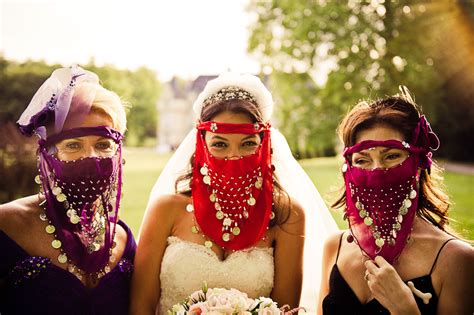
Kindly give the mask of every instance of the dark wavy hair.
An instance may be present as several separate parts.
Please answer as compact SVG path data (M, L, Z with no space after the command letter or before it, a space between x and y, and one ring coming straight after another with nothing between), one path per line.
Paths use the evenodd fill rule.
M402 94L377 100L371 103L364 101L359 103L348 112L339 125L337 131L339 137L345 147L349 147L355 144L357 134L362 131L378 126L387 126L402 133L405 141L410 142L414 130L418 123L422 113L421 110L408 94ZM434 161L433 162L430 169L422 169L420 176L420 193L417 214L442 230L446 232L446 227L449 223L448 212L451 204L447 195L444 190L443 179L441 175L442 171ZM332 204L334 208L346 208L346 194L341 192L339 199Z
M209 121L219 114L225 112L239 113L247 115L251 119L252 123L263 122L262 114L258 106L252 102L238 99L231 99L209 104L203 108L200 117L201 122ZM273 205L272 205L275 216L270 222L269 226L271 227L285 223L289 217L291 206L291 200L288 194L279 183L276 175L273 175ZM175 186L175 192L181 194L191 196L191 191L190 184L192 180L192 174L194 162L194 158L191 156L190 165L190 170L176 179ZM259 136L263 137L263 133Z

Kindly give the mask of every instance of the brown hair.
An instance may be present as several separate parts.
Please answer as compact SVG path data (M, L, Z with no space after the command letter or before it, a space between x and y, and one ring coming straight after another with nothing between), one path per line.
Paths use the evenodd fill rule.
M364 101L359 103L347 113L338 127L337 132L340 139L345 147L349 147L355 144L357 134L361 131L369 129L380 125L389 127L402 133L405 141L410 142L414 130L418 123L421 111L409 95L403 94L382 99L369 103ZM422 170L420 176L420 193L417 214L445 232L445 226L449 224L448 211L451 204L447 195L444 191L444 186L442 181L441 170L434 161L431 168ZM332 206L336 208L344 208L346 205L346 196L344 192Z
M199 119L204 122L212 120L217 115L224 112L241 113L246 115L251 119L252 123L263 122L262 114L257 104L246 100L235 99L231 99L209 104L203 108ZM275 214L275 218L269 222L271 227L285 223L289 217L291 206L291 201L288 194L279 183L275 175L273 175L273 210ZM175 191L178 193L190 196L191 194L191 190L189 185L192 180L192 168L194 164L194 160L192 156L190 162L191 167L189 171L176 179L175 186Z

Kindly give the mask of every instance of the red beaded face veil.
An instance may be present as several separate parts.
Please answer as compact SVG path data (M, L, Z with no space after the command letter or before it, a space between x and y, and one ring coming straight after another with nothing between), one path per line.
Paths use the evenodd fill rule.
M264 234L272 216L273 174L271 160L270 125L261 123L251 124L231 124L208 121L197 125L198 132L196 142L196 148L193 169L193 177L191 185L194 211L197 224L193 229L194 234L200 230L215 243L222 247L236 250L246 248L256 243ZM238 134L259 134L262 138L261 144L255 153L235 160L218 159L211 155L204 140L204 131L211 131L217 133Z

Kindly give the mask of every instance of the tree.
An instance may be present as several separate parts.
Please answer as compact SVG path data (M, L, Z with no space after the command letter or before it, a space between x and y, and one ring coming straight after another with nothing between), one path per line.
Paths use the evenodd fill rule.
M351 0L344 4L337 1L274 0L270 1L252 1L248 11L256 13L256 19L251 28L251 36L249 40L249 51L259 58L264 72L272 72L271 77L275 87L274 92L284 104L278 116L294 151L303 152L302 156L322 155L334 152L335 142L335 130L338 123L347 110L361 99L396 94L398 85L406 85L413 92L432 122L436 124L439 112L436 108L443 105L444 92L442 88L443 80L435 68L436 50L432 49L441 38L430 36L433 18L439 13L435 3L430 5L423 1L357 1ZM293 99L301 99L300 105L293 103ZM307 137L303 142L296 138ZM328 72L327 80L323 79Z
M126 70L120 70L111 66L98 67L91 61L85 68L98 74L102 84L107 88L117 93L127 105L128 115L127 120L128 131L125 140L128 145L143 145L147 139L156 137L157 113L156 106L161 88L155 72L145 67L141 67L134 71Z

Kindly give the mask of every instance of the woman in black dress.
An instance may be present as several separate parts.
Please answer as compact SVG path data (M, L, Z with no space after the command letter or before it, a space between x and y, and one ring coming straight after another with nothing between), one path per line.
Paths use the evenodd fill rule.
M474 250L465 242L447 232L449 201L440 184L439 169L431 159L432 151L438 149L439 141L426 119L420 112L407 90L402 88L402 94L369 103L361 102L350 111L339 126L338 133L344 145L344 162L342 170L346 188L344 195L335 203L335 207L343 207L350 229L329 239L324 248L322 281L318 308L320 314L460 314L472 314L474 310L472 295L474 291Z

